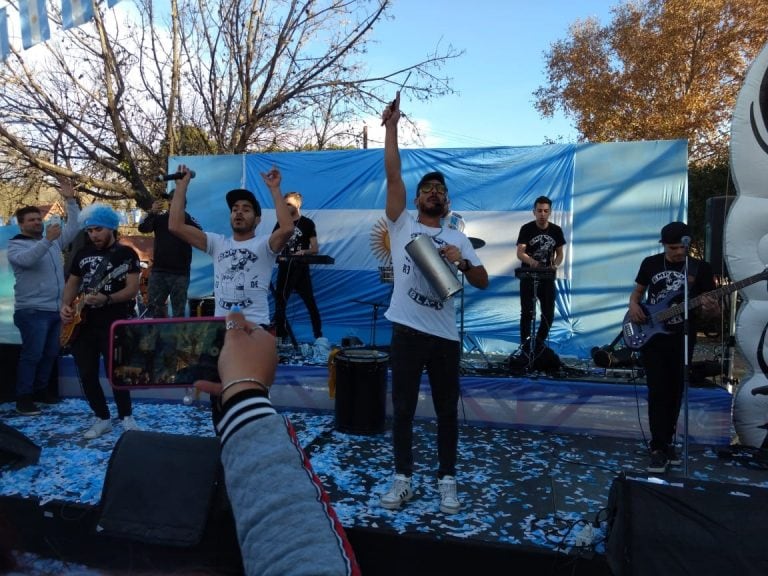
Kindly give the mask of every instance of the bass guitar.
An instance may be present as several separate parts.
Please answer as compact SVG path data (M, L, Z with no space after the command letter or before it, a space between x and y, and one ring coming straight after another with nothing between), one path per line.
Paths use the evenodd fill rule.
M645 346L651 338L658 334L667 334L671 332L666 326L666 321L683 313L685 309L684 302L671 303L682 296L682 292L678 291L669 295L661 301L653 305L641 304L647 318L646 322L640 324L633 322L629 319L629 312L625 316L622 329L623 339L627 347L633 350L638 350ZM719 298L737 290L768 278L768 268L762 272L738 281L689 299L688 308L689 310L700 306L705 298Z
M77 295L70 305L73 310L73 314L72 321L63 325L61 331L59 341L62 347L68 346L74 340L77 330L85 319L85 296L88 294L93 294L97 293L113 279L127 272L129 268L129 263L123 263L111 271L95 286Z

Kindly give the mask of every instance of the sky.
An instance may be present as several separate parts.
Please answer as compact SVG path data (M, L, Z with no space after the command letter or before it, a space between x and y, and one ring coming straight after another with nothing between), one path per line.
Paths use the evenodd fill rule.
M416 121L424 135L423 146L433 148L541 145L548 139L575 142L576 134L570 121L561 115L548 119L541 117L534 107L534 91L545 83L545 54L554 42L566 39L569 26L577 20L595 16L603 26L611 22L611 7L621 4L621 0L476 0L472 2L453 0L396 0L391 14L394 18L376 26L367 58L373 72L392 71L423 59L440 45L466 51L464 55L449 62L441 72L453 79L452 85L457 94L441 97L425 105L409 98L407 88L401 95L401 110ZM369 120L369 147L377 147L383 138L383 130L373 118Z

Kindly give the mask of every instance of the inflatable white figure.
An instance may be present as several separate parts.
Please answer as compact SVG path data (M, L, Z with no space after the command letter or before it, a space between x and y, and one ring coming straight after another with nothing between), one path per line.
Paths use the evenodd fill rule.
M727 216L724 235L724 252L731 279L738 280L761 272L768 264L768 46L766 44L749 69L735 107L732 121L730 150L732 175L738 194ZM765 282L759 282L740 291L743 301L736 320L736 341L750 368L748 377L738 385L733 404L733 422L741 444L760 448L768 433L762 426L768 423L768 395L753 395L752 391L768 384L768 348L766 341L768 326L768 289Z

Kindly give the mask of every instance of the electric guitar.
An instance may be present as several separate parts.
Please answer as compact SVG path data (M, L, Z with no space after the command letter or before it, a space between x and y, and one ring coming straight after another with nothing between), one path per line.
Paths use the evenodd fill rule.
M70 305L73 310L73 316L71 321L63 325L61 331L59 340L61 347L68 346L74 340L78 328L85 319L85 296L88 294L93 294L97 293L113 279L127 272L129 268L129 263L123 263L111 271L95 286L77 295Z
M666 326L666 321L683 313L685 309L684 302L671 303L682 295L681 290L669 295L661 301L653 305L641 304L648 320L641 324L632 322L629 318L629 311L625 316L623 323L622 333L624 341L627 347L633 350L641 349L654 336L661 333L670 333ZM762 272L738 281L689 299L688 310L699 307L707 297L718 298L742 288L768 278L768 268Z

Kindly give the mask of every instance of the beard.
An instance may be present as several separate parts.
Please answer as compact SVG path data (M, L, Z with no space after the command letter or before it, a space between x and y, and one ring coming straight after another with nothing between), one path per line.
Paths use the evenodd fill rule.
M428 216L434 217L443 215L445 211L445 204L439 201L429 205L429 204L421 206L420 209L421 212Z

